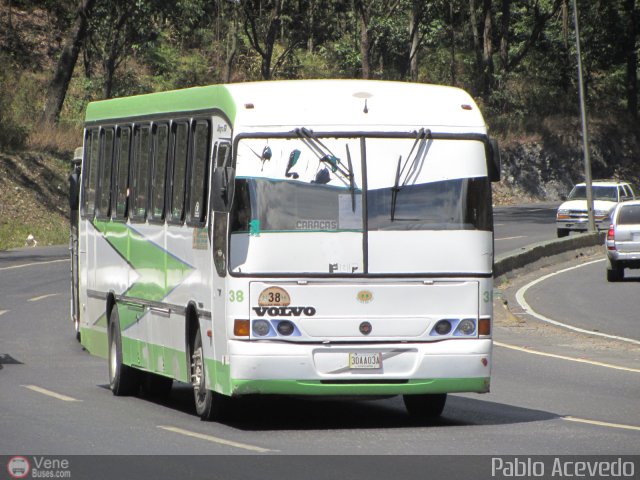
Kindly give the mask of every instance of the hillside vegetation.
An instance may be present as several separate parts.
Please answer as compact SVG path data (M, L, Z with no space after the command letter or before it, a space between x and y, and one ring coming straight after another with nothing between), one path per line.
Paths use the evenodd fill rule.
M62 240L61 226L66 220L66 170L74 148L81 143L83 111L90 100L216 83L305 78L368 78L446 84L468 89L481 107L492 133L502 142L503 181L495 188L495 199L500 203L525 199L557 199L583 178L583 159L577 81L576 48L570 0L343 0L177 0L169 3L152 0L0 0L0 170L0 248L23 245L26 232L39 228L55 242ZM578 0L593 173L595 177L623 177L639 183L640 127L638 120L638 52L640 33L640 5L637 0Z

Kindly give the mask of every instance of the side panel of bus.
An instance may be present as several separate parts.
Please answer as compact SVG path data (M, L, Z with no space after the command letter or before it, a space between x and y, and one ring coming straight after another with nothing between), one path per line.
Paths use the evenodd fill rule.
M115 155L104 155L104 126L87 128L85 143L85 174L83 178L80 246L80 291L82 342L90 352L103 357L107 357L107 311L110 299L115 297L122 335L123 362L134 367L187 382L190 378L187 354L187 324L189 312L197 312L207 357L215 358L214 341L204 341L211 328L214 299L223 307L226 296L223 277L218 277L215 291L211 286L215 270L212 260L212 212L208 207L211 161L215 146L232 133L229 123L220 117L176 118L128 124L131 131L131 163L126 165L129 179L125 193L118 191L119 160L125 155L119 150L120 137L116 135ZM184 141L184 131L188 132L189 144L182 164L177 166L177 144ZM119 203L124 198L129 214L121 217ZM215 330L222 329L216 338L225 339L224 321ZM108 213L95 207L102 203L112 205ZM104 173L104 167L113 168L113 174ZM165 150L164 132L169 132ZM175 180L174 170L179 172L179 179ZM111 195L112 201L105 200L104 195ZM167 169L165 177L159 168ZM158 185L165 178L167 185Z

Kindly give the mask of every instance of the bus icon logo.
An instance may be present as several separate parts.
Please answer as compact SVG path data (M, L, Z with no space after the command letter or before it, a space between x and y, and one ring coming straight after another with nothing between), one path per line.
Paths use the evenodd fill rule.
M7 465L7 470L11 478L20 479L27 477L30 471L30 466L29 462L25 457L19 456L15 456L10 459Z

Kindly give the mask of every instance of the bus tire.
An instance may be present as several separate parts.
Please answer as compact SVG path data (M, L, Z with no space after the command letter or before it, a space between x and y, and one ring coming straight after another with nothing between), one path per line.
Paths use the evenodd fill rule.
M173 379L168 377L149 372L142 372L142 389L145 395L152 397L164 398L168 396L171 391L173 383Z
M403 400L406 408L409 414L416 419L425 420L436 418L440 416L444 409L447 397L446 393L440 394L428 394L406 395L403 396Z
M81 342L81 334L79 318L76 314L76 316L74 319L74 327L76 339L79 342Z
M192 353L191 366L191 380L194 390L194 396L196 411L197 415L204 421L221 421L229 418L231 407L231 400L230 398L206 388L206 372L200 331L199 328L196 332Z
M117 396L125 396L137 394L140 386L140 372L137 370L123 363L121 331L119 321L119 317L117 311L117 307L114 306L111 312L110 317L108 333L108 346L109 344L108 357L110 388L113 394Z

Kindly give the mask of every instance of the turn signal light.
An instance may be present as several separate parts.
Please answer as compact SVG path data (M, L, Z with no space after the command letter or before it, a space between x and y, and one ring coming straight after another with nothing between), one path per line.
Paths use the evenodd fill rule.
M491 333L491 319L489 318L480 318L479 321L478 328L478 332L480 336L489 336Z
M236 319L234 322L234 335L237 336L244 336L248 337L250 334L250 324L249 320L240 320Z

